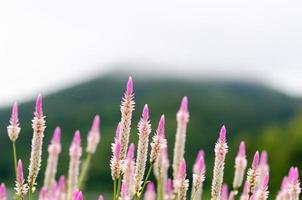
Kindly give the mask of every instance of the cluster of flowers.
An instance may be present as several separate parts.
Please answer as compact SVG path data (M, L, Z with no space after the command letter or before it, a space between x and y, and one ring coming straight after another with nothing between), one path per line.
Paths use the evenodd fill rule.
M165 135L165 115L160 116L157 128L150 142L151 126L148 105L144 106L141 117L138 123L138 141L135 160L135 145L129 143L131 129L132 115L135 106L132 77L129 77L120 109L121 113L121 119L116 128L116 133L112 147L112 155L110 165L113 184L113 200L138 200L142 199L149 200L185 200L189 198L193 200L201 200L205 178L205 154L202 149L198 152L193 169L191 189L190 195L188 194L189 182L186 172L186 163L184 158L187 123L189 122L188 97L183 98L179 110L176 115L177 123L172 165L173 175L169 177L170 162L168 156L168 144ZM226 138L226 128L222 126L215 148L215 159L212 182L211 195L211 200L264 200L268 199L269 168L267 160L267 153L263 150L260 156L258 150L255 154L250 168L246 171L248 163L246 157L245 142L241 142L234 163L235 172L232 187L229 193L227 185L223 183L225 160L228 149ZM87 138L86 157L81 164L82 150L80 132L76 130L69 152L70 159L67 182L63 175L56 181L56 172L61 146L60 142L61 132L59 126L55 129L52 140L48 147L48 157L43 186L40 190L39 200L84 200L81 190L85 182L89 169L90 161L100 141L100 118L97 114L93 121L92 126ZM10 124L7 128L9 138L12 142L16 175L15 188L15 198L21 200L28 196L32 200L36 185L36 180L40 170L42 149L45 126L45 117L42 110L42 96L38 95L32 124L33 132L31 156L27 181L23 177L22 160L17 161L17 156L15 143L21 130L19 124L17 103L13 105ZM287 176L284 177L280 190L276 198L278 200L298 200L301 192L298 168L291 167ZM5 186L2 182L0 186L0 200L7 200ZM156 180L152 183L149 179L152 171ZM242 194L238 193L243 184ZM99 195L99 200L103 200L103 196Z

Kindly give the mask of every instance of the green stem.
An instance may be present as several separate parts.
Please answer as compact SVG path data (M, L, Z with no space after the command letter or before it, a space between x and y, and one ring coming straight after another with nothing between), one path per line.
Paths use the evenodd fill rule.
M79 181L79 187L82 191L84 189L86 180L87 180L88 172L89 170L92 157L92 154L90 153L88 153L86 158L82 165L81 174L80 172Z
M13 150L13 154L14 162L15 174L17 178L17 158L16 147L15 142L12 142Z
M33 193L32 192L32 187L29 187L29 200L32 200Z
M117 181L115 179L114 181L113 188L114 186L113 191L113 200L115 200L116 194L116 187Z
M153 167L152 163L149 168L148 172L142 186L141 192L140 190L137 196L137 199L140 200L142 195L142 193L143 193L147 183L148 183L148 180L151 174Z
M122 176L120 176L118 180L117 189L115 199L118 200L120 191L121 190L121 186Z
M157 182L157 200L162 200L162 188L161 179L159 178Z

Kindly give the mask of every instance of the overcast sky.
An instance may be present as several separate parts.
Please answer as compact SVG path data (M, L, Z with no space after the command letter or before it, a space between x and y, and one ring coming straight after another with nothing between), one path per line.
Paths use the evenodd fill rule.
M55 89L84 80L98 73L106 73L112 70L112 66L128 63L135 65L129 71L139 71L203 79L211 77L231 78L260 81L292 95L302 96L302 1L289 1L268 0L264 1L226 0L172 1L142 1L109 1L103 2L99 0L84 1L68 0L54 0L50 1L32 0L21 1L3 0L0 4L0 106L9 104L16 100L22 100L33 96L40 92L46 93ZM152 66L152 68L140 67L142 66Z

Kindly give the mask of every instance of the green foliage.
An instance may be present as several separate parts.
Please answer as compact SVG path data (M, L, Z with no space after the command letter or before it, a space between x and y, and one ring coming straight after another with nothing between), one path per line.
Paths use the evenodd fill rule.
M211 177L212 161L214 157L213 149L221 125L225 124L228 130L228 140L231 145L227 166L226 181L232 182L234 156L240 140L247 139L249 149L265 145L270 154L276 151L281 153L283 161L276 164L278 158L271 158L270 162L274 163L274 168L279 168L282 173L276 177L276 181L280 179L290 165L288 161L292 161L294 165L301 161L301 149L298 148L301 140L301 134L296 135L292 133L296 139L289 143L286 136L284 141L280 140L281 136L276 138L275 134L283 135L279 128L266 130L260 135L260 130L269 124L285 124L296 112L298 105L297 101L282 94L259 85L233 82L187 82L176 80L153 79L147 80L137 80L134 76L136 108L134 115L131 138L132 142L137 143L137 132L136 127L142 108L146 102L149 106L153 131L157 128L157 123L161 114L166 114L166 132L168 140L170 154L172 153L176 126L175 116L182 96L187 95L189 99L190 120L188 129L186 155L188 166L192 166L197 152L201 148L206 150L207 172L207 177ZM120 118L119 107L127 77L107 76L83 83L55 93L44 96L44 112L46 116L47 125L43 157L43 171L45 167L47 156L47 147L55 127L59 125L62 129L62 153L60 158L58 174L66 174L68 165L68 150L74 131L80 129L83 143L86 147L86 137L95 113L101 115L101 142L93 159L87 188L106 191L112 189L109 168L111 152L110 146L115 133L115 128ZM32 134L31 125L31 120L35 102L31 101L20 105L21 134L17 141L18 151L18 157L24 161L24 167L28 164ZM13 185L13 180L6 180L10 177L14 177L10 143L6 133L6 126L10 113L10 108L0 111L1 132L0 139L0 145L4 155L0 161L0 179L10 181ZM296 125L301 129L301 124L292 122L288 131L296 129ZM283 152L276 145L281 141L282 147L289 150ZM42 183L41 179L42 173L38 183ZM208 188L210 183L206 182Z

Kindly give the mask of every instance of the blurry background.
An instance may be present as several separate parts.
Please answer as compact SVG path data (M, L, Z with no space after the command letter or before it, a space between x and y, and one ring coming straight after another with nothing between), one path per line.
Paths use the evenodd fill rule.
M148 103L151 111L152 128L155 129L160 115L164 113L167 118L167 133L169 140L169 149L172 154L176 123L175 117L181 98L185 95L189 96L190 122L188 128L186 158L191 169L198 149L206 149L207 177L211 178L211 168L213 161L213 148L221 125L225 124L228 130L228 139L230 146L225 181L231 185L233 173L233 162L239 142L244 139L247 143L248 155L250 160L255 150L268 150L271 169L271 189L273 194L278 190L281 180L291 165L297 165L301 170L302 136L302 58L301 54L302 46L302 5L293 1L226 1L220 0L196 2L162 1L113 1L109 2L91 1L30 1L0 1L0 145L2 152L0 163L0 180L12 186L13 180L9 179L13 174L10 144L6 133L10 112L10 106L17 100L20 105L20 118L22 130L18 143L19 156L27 165L32 134L31 123L35 96L41 92L44 97L44 109L47 116L47 126L44 149L44 169L47 155L47 145L55 126L61 126L63 133L62 138L63 150L60 162L59 174L67 174L68 150L73 133L77 128L81 131L84 145L86 136L95 114L100 114L102 121L102 141L94 158L88 187L88 192L111 190L109 168L110 144L113 140L115 127L120 117L119 106L128 76L133 75L137 102L132 132L132 141L137 141L136 126L143 104ZM210 182L206 182L206 187L210 188Z

